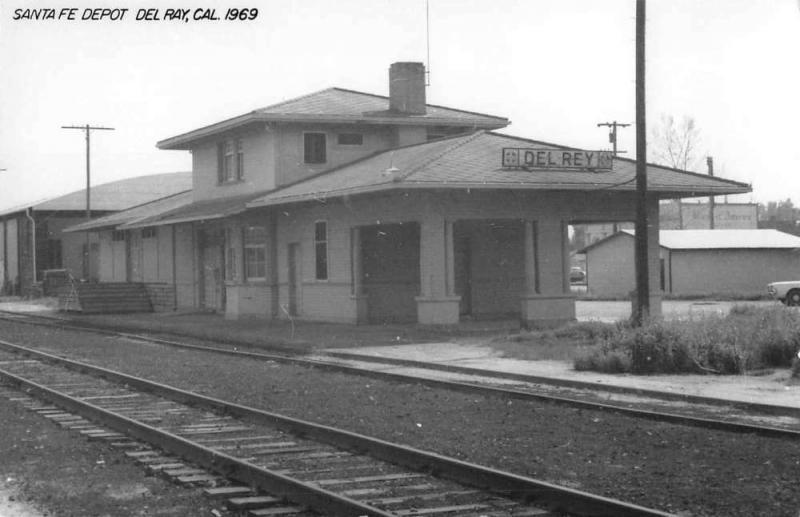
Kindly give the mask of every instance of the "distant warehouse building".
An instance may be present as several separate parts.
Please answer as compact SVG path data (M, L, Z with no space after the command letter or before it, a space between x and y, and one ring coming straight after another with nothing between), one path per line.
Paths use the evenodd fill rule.
M85 235L62 232L66 227L86 222L86 190L79 190L71 193L36 203L0 210L0 294L32 294L34 285L42 282L44 270L67 270L73 277L89 281L97 281L99 277L99 241L97 235L91 235L88 242ZM125 179L98 185L91 187L91 219L104 216L164 197L192 189L192 176L190 172L156 174Z
M777 230L751 229L747 230L661 230L659 234L661 287L665 294L686 295L734 294L749 295L763 293L768 282L800 279L800 238ZM624 230L579 251L586 254L587 288L589 293L596 296L625 296L635 288L634 247L634 231Z

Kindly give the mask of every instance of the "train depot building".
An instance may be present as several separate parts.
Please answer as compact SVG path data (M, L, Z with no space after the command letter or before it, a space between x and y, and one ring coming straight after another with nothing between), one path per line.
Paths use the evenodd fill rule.
M395 63L390 68L389 97L332 87L163 140L158 148L192 152L193 184L191 195L159 201L72 229L99 233L101 282L140 282L159 286L174 299L173 308L196 308L223 312L228 317L290 318L349 323L412 322L423 324L454 324L465 318L518 317L526 326L548 326L575 319L575 300L570 291L568 224L635 220L635 162L598 151L587 151L496 133L510 123L506 118L426 104L424 70L421 63ZM650 272L653 313L660 311L658 215L659 199L743 193L751 189L743 183L652 165L648 167Z

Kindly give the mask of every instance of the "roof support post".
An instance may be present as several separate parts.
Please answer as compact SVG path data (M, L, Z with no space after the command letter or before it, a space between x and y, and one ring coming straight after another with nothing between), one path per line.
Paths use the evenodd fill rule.
M450 293L454 284L453 261L453 240L452 223L448 222L441 214L430 211L425 211L420 227L420 287L421 295L414 299L417 303L418 323L439 325L456 324L459 320L459 306L461 297Z
M361 226L355 226L351 228L351 278L352 286L351 295L354 305L356 314L355 319L357 324L364 324L368 322L368 299L363 289L363 266L362 257Z
M521 299L520 321L522 328L530 329L554 327L575 320L575 298L570 291L568 278L569 268L569 252L567 228L567 221L556 218L550 219L545 218L535 222L526 221L524 232L524 249L526 280L527 288Z
M539 281L538 260L537 255L538 251L537 234L537 221L527 220L524 223L524 250L525 272L526 282L525 289L526 295L532 295L539 294Z

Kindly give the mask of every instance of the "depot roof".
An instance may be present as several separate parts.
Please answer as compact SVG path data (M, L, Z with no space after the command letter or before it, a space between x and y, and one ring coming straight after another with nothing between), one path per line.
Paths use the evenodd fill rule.
M116 212L100 218L66 228L63 232L95 231L115 229L119 226L136 222L147 219L161 213L172 211L183 206L191 204L192 200L192 192L189 190L131 208L120 212Z
M333 87L275 104L217 123L160 141L156 145L161 149L190 149L192 143L228 130L259 122L365 123L370 124L409 125L427 126L438 125L469 127L477 129L496 129L508 126L509 120L502 117L428 104L424 115L416 115L394 112L389 109L389 97Z
M538 148L571 149L567 147L485 131L479 131L466 136L460 136L381 152L269 193L248 203L248 207L266 206L330 198L395 189L440 188L562 190L585 191L603 190L624 191L636 191L636 161L614 157L612 170L603 172L560 169L536 170L502 168L501 153L505 147L534 146ZM651 164L647 164L648 191L660 193L662 197L683 197L745 193L751 190L747 184Z

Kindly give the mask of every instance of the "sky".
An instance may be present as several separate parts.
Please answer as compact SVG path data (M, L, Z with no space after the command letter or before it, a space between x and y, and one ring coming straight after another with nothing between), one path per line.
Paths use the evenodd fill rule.
M609 148L608 131L596 123L616 120L627 124L635 121L635 0L428 0L430 47L426 43L426 0L206 0L157 2L152 0L3 1L0 5L0 170L0 210L82 189L85 184L85 141L82 131L60 129L65 125L100 125L116 129L91 133L92 185L140 175L192 169L188 151L160 151L154 145L160 140L287 99L333 86L388 96L388 66L395 61L423 61L430 69L429 103L508 117L512 122L504 133L587 149ZM694 118L700 133L695 171L705 172L705 156L714 156L716 175L752 184L753 194L731 197L732 202L763 202L790 198L800 205L800 0L649 0L647 4L646 69L648 135L663 115ZM164 20L166 8L211 9L222 19L229 8L258 9L254 21ZM76 20L14 20L19 10L76 8ZM122 20L81 20L87 8L129 9ZM635 158L635 125L619 131L619 148ZM138 10L159 8L159 21L135 20Z

